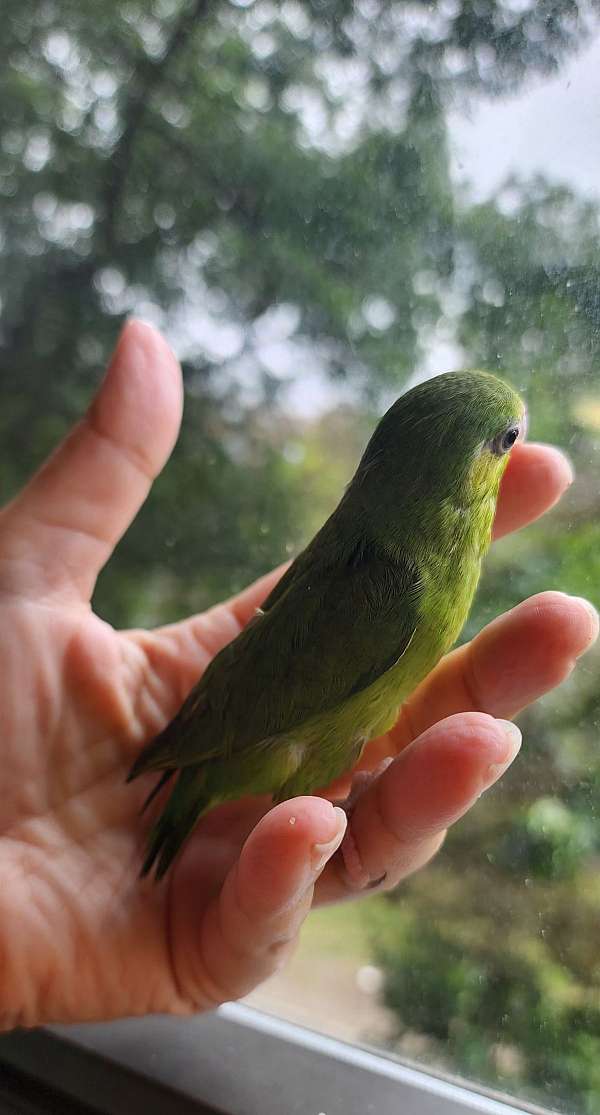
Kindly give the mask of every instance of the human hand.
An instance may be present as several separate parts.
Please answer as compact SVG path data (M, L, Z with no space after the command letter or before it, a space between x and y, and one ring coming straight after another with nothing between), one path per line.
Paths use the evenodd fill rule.
M272 807L257 799L227 804L203 818L168 879L161 887L138 877L144 837L139 810L150 783L125 785L127 771L143 744L170 719L212 656L242 628L277 580L277 570L229 602L189 620L151 632L116 632L91 611L89 602L98 573L138 509L173 447L180 421L182 394L179 368L163 341L150 327L134 322L126 327L101 390L85 418L26 488L0 514L0 697L4 782L0 802L0 1013L4 1027L160 1012L194 1012L246 994L286 960L310 905L359 893L337 851L347 820L325 797L303 797ZM597 635L597 617L586 603L551 591L523 603L446 658L410 698L394 731L367 749L367 767L397 755L359 794L350 819L353 846L364 869L364 885L391 886L431 858L445 831L505 769L516 751L498 717L508 717L563 680ZM496 523L497 534L522 526L554 504L570 481L569 465L556 450L528 444L515 447L503 485Z

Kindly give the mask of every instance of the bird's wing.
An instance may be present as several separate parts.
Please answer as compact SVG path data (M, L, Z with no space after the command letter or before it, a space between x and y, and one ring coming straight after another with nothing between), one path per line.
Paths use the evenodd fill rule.
M336 706L370 685L397 662L409 644L416 627L422 587L417 568L408 558L391 560L372 545L363 543L348 560L323 571L306 569L300 576L290 578L286 590L215 658L177 717L178 727L170 759L179 766L252 747L263 740L294 729L312 717ZM222 739L216 740L211 731L204 733L196 720L203 710L211 712L204 721L222 725Z

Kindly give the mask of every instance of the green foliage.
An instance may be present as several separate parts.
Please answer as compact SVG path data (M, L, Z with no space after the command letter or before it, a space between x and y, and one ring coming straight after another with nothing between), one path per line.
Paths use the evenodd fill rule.
M515 815L512 826L500 843L494 855L495 862L512 870L527 871L532 878L551 879L573 878L580 869L582 859L593 847L592 833L587 819L570 810L560 799L545 797L538 799L524 811L522 816Z
M493 1076L499 1084L523 1094L528 1077L539 1085L529 1093L541 1102L560 1104L561 1095L577 1095L586 1112L595 1110L590 1101L597 1100L597 1074L592 1061L598 1046L597 1028L600 1015L590 1000L582 1029L586 993L548 953L544 942L530 941L508 926L500 942L499 933L488 935L451 920L424 926L418 917L409 916L392 921L394 934L379 935L374 948L387 974L385 1000L403 1026L417 1027L434 1039L428 1056L449 1065L459 1063L465 1072L484 1078Z
M494 548L467 634L502 609L547 586L586 595L600 605L599 227L597 206L546 180L507 182L494 199L475 206L453 195L445 114L473 91L493 97L559 67L585 40L589 7L565 0L533 4L306 0L238 5L222 0L4 0L0 63L0 498L8 499L90 399L124 316L133 309L165 327L185 357L186 418L174 457L98 585L96 605L105 617L124 624L161 621L203 607L297 550L333 506L364 444L373 414L401 388L441 335L456 336L468 363L497 370L527 395L534 437L555 440L573 456L579 479L559 512ZM523 717L525 744L519 765L453 834L443 858L395 897L374 907L374 951L385 972L385 1000L398 1017L399 1049L407 1032L419 1032L434 1063L586 1115L600 1108L600 972L595 945L600 904L596 811L600 793L598 657L567 686ZM286 387L316 370L340 390L330 414L310 422L285 409Z

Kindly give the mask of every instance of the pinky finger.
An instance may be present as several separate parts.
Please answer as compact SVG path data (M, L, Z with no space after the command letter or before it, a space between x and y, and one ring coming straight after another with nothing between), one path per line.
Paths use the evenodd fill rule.
M301 926L311 906L314 886L323 869L342 841L346 827L346 816L342 810L319 798L304 797L282 803L264 816L248 838L235 865L231 869L219 894L203 910L195 911L189 897L194 891L191 860L181 865L186 877L178 874L173 944L178 987L183 996L196 1009L211 1009L223 1002L243 997L281 967L292 952Z

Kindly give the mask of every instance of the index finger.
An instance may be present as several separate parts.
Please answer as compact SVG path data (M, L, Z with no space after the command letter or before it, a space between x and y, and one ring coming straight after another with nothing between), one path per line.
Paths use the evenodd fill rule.
M572 466L566 456L557 448L537 443L518 443L511 452L508 464L501 483L492 537L497 539L534 521L556 504L573 480Z

